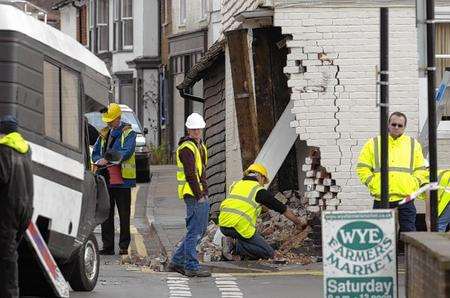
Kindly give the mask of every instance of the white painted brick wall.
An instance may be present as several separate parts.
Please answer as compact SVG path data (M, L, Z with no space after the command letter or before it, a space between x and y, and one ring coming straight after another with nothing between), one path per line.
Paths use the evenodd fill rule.
M379 111L376 105L376 88L375 67L379 65L379 7L324 7L299 5L295 7L289 6L275 6L274 26L282 26L282 33L292 35L292 39L286 43L291 52L287 57L289 65L297 67L288 67L283 70L291 77L287 85L292 88L293 110L296 120L291 123L301 138L311 146L319 146L322 154L322 164L342 188L342 192L337 195L342 202L340 210L358 210L371 207L372 201L367 190L360 182L355 172L355 168L360 150L367 139L378 134L379 126ZM417 136L418 118L418 95L417 48L415 22L415 10L413 6L390 7L390 112L397 110L406 113L408 120L407 132L413 136ZM450 141L440 141L440 147L446 157L450 160L450 148ZM297 66L306 68L304 74L298 71Z

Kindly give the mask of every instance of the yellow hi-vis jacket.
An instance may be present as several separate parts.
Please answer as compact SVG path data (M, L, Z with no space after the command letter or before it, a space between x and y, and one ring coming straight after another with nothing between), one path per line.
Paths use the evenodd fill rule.
M176 155L176 160L178 169L177 173L178 189L178 195L179 199L183 199L185 195L195 196L188 182L185 175L184 166L180 159L179 154L182 149L187 148L193 153L195 160L197 182L199 185L202 192L204 190L200 178L206 168L207 163L208 159L207 154L207 149L205 145L201 143L205 156L205 164L203 165L201 154L199 149L195 142L191 141L185 141L177 148Z
M263 189L258 182L251 180L239 180L230 187L230 193L221 204L219 218L219 226L233 228L244 238L250 238L256 233L256 222L257 218L261 212L261 205L255 201L257 192L262 189Z
M405 135L403 135L395 139L389 136L388 146L389 156L388 164L389 168L389 202L393 202L398 201L411 194L424 184L428 183L427 174L421 147L415 139ZM380 200L381 190L381 177L380 172L381 168L380 161L380 136L367 141L360 153L356 171L362 183L368 187L371 194L376 200Z
M136 171L135 152L133 152L132 156L128 159L121 162L121 170L122 178L127 179L136 179ZM106 145L106 136L108 135L109 131L109 127L106 127L101 130L100 134L101 142L101 151L103 152ZM123 130L121 134L121 143L122 149L125 142L126 137L133 131L131 125L128 125L123 128Z
M450 201L450 192L445 189L446 188L450 188L450 170L440 170L442 171L438 171L438 180L440 188L439 187L438 194L438 215L439 217L443 213Z

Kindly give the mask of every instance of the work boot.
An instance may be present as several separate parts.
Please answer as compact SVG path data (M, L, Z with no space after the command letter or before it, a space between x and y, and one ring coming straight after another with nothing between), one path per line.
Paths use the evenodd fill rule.
M128 255L128 249L123 249L122 247L119 251L119 255Z
M113 255L115 254L114 249L106 248L105 248L99 251L100 256L101 255Z
M210 277L211 275L211 273L209 271L200 269L195 270L191 270L185 269L184 271L184 275L190 277Z
M177 272L184 275L185 274L185 270L183 266L176 264L172 262L171 261L167 267L167 271L170 272Z
M229 261L233 261L234 260L233 257L232 252L234 248L234 240L230 237L223 237L222 240L222 255L225 259Z

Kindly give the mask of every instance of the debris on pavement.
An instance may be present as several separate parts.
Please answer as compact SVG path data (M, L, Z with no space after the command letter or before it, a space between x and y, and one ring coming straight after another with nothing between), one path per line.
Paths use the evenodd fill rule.
M292 222L282 215L274 211L270 210L262 214L258 219L257 230L276 251L274 260L261 260L260 263L295 264L307 264L315 261L314 257L309 255L301 249L312 228L307 225L310 214L307 209L308 199L298 191L294 190L279 192L274 196L292 210L298 217L304 221L305 226L301 228L296 226ZM199 258L204 262L222 261L222 253L221 246L213 242L218 228L212 221L208 227L206 232L199 245Z

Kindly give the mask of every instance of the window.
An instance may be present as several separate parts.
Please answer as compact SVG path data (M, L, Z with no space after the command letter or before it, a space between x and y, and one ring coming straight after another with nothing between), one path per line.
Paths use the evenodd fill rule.
M94 0L90 0L89 2L89 6L88 10L89 14L89 49L92 51L94 51L94 33L95 19Z
M186 1L188 0L180 0L180 21L179 19L180 25L184 25L186 22L186 11L187 7L186 6Z
M90 50L96 53L106 52L109 51L109 0L89 0L89 44Z
M135 102L135 84L132 73L122 73L124 74L119 74L117 75L118 79L116 84L118 84L119 96L119 102L128 106L134 111L136 107Z
M133 50L133 4L132 0L114 0L114 43L114 50Z
M108 26L109 20L109 0L98 0L97 3L97 46L98 52L105 52L109 50L109 30Z
M444 23L437 23L436 26L436 53L438 58L436 60L437 71L436 72L436 84L439 85L443 77L444 71L446 67L450 67L450 24ZM450 120L450 102L447 103L443 117L446 120ZM440 59L439 55L443 55Z
M44 62L44 116L45 122L44 127L45 135L57 141L62 142L74 148L79 148L80 144L79 105L79 79L77 74L71 71L59 67L48 62Z
M201 18L202 20L207 18L207 0L201 0L201 8L202 6L201 14Z

